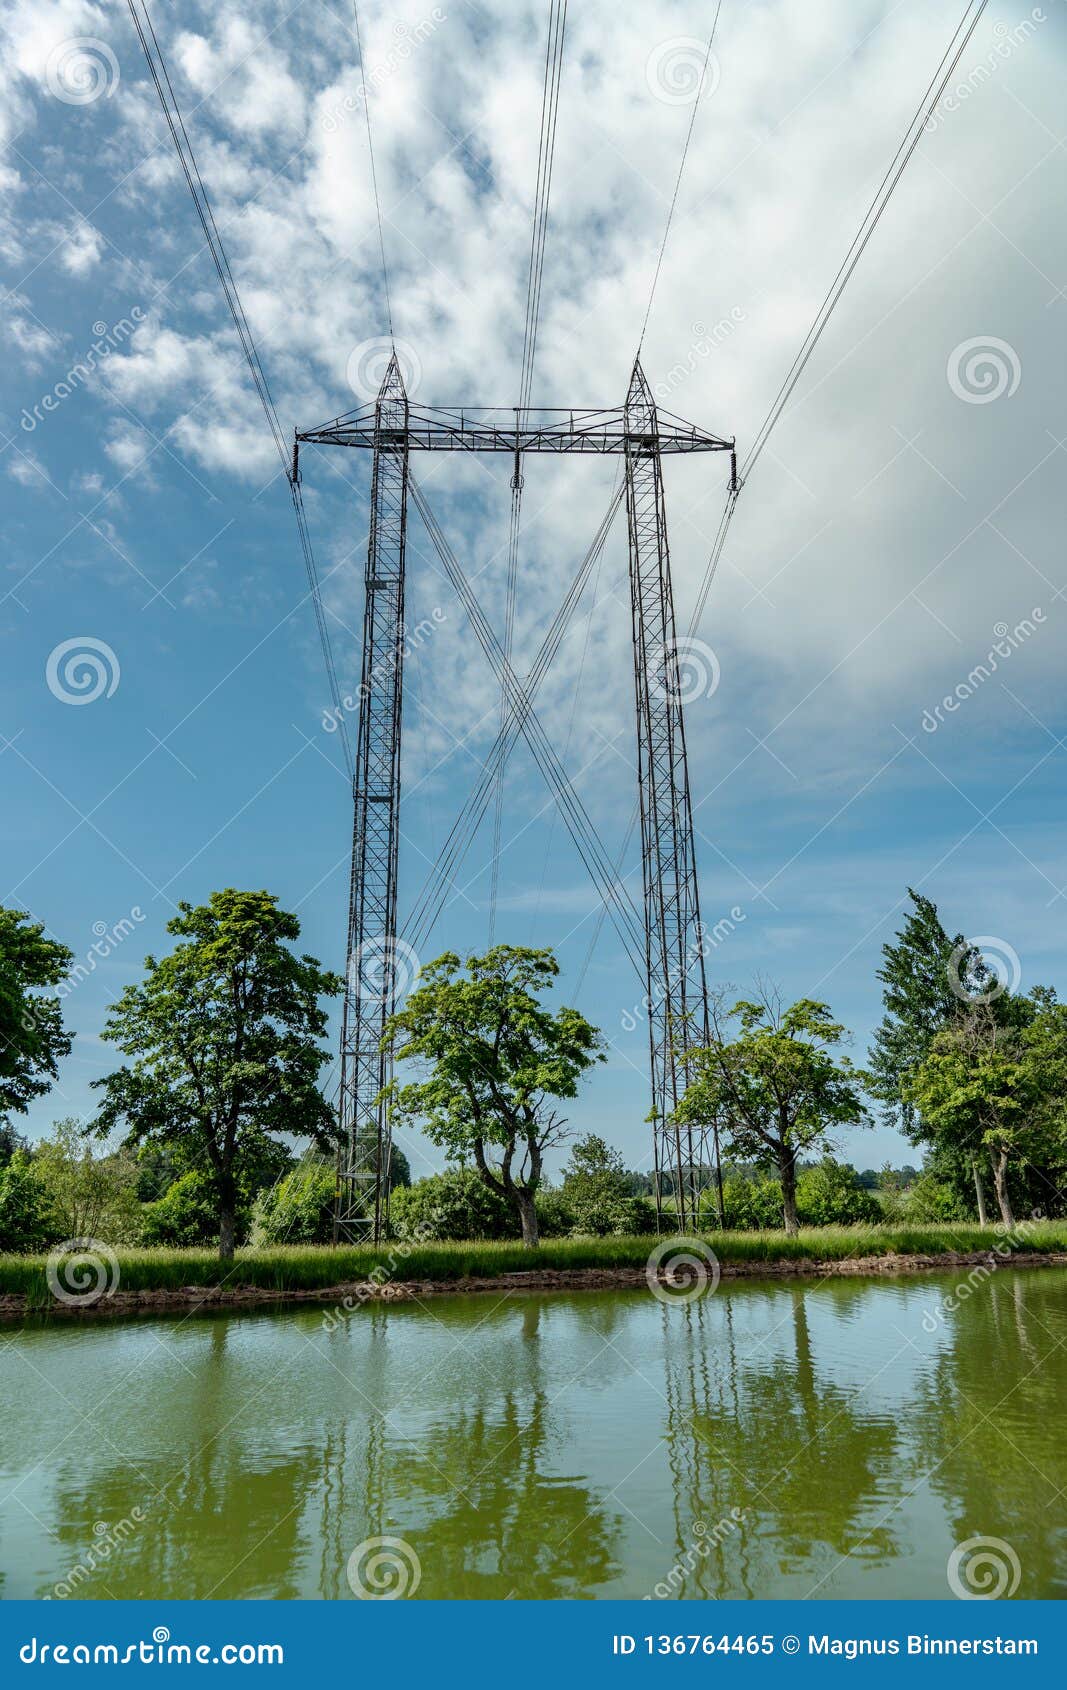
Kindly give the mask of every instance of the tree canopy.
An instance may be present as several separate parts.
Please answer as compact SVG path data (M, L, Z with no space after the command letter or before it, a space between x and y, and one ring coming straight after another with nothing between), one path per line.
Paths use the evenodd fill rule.
M712 1001L712 1042L689 1053L691 1081L677 1110L678 1121L704 1125L717 1120L726 1146L737 1156L775 1165L781 1182L784 1225L789 1234L798 1231L796 1184L798 1157L814 1150L829 1150L835 1128L868 1124L861 1088L863 1077L847 1058L834 1055L846 1034L825 1003L804 998L784 1010L776 993L765 991L760 1001L739 1000L727 1011L721 999ZM729 1037L732 1022L740 1028L736 1037Z
M266 892L229 889L213 893L206 905L182 904L166 930L182 941L168 956L146 958L144 981L128 987L111 1010L102 1036L134 1060L96 1083L104 1091L97 1129L102 1137L121 1124L127 1144L176 1143L212 1176L218 1207L220 1255L232 1256L240 1165L263 1152L272 1135L309 1135L327 1146L335 1140L335 1118L317 1083L330 1054L318 1042L328 1029L320 998L340 992L342 979L322 969L314 957L295 954L288 946L300 936L299 921Z
M72 962L72 952L64 945L46 937L43 923L32 921L24 912L0 906L0 1120L12 1113L24 1113L31 1100L46 1093L58 1072L58 1060L70 1052L71 1037L63 1028L60 999L47 990L60 984Z
M482 1182L515 1208L526 1244L538 1243L535 1195L542 1178L545 1150L563 1137L564 1123L553 1102L575 1097L583 1074L602 1056L600 1035L587 1019L571 1007L549 1010L540 999L560 973L551 950L497 945L483 956L469 955L464 965L456 953L446 953L420 972L417 987L402 1010L390 1019L386 1034L397 1062L417 1061L422 1078L392 1089L394 1119L420 1121L429 1137L456 1161L472 1156Z

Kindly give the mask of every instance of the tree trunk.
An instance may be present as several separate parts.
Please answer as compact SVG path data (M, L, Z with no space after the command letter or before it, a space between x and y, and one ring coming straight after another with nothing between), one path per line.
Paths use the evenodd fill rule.
M985 1202L985 1194L978 1162L975 1160L972 1165L976 1194L979 1224L983 1226L987 1225L987 1212Z
M521 1224L523 1244L528 1248L537 1248L539 1243L538 1223L534 1197L530 1193L516 1190L514 1196Z
M786 1234L792 1236L798 1232L798 1219L796 1203L796 1160L795 1151L790 1148L784 1148L779 1154L779 1169L782 1188L784 1225Z
M236 1188L232 1175L220 1175L218 1180L219 1192L219 1223L220 1227L219 1242L219 1256L222 1261L232 1261L234 1257L236 1222Z
M1013 1227L1015 1223L1007 1188L1007 1172L1008 1158L1005 1150L993 1149L991 1156L995 1191L1003 1224L1008 1227Z

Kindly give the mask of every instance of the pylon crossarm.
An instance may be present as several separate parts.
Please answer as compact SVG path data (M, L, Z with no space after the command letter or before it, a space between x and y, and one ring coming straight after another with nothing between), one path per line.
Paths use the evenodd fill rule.
M508 453L514 458L527 453L555 453L624 454L633 429L628 429L626 407L610 410L527 409L482 407L439 409L409 404L405 433L409 450ZM298 433L297 441L374 450L376 439L376 406L371 404L339 417L315 429ZM734 451L734 440L716 436L664 411L656 412L658 445L661 455Z

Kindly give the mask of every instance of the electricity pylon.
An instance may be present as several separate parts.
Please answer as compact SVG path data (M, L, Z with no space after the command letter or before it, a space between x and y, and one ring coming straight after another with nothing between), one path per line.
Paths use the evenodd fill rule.
M371 518L367 565L342 1065L337 1237L379 1239L387 1211L390 1150L389 1121L380 1094L390 1074L381 1044L385 1023L395 1007L397 974L406 954L396 924L404 615L404 563L409 452L416 450L507 453L518 476L525 452L619 454L624 457L628 517L644 898L645 964L649 1026L656 1203L661 1208L666 1179L675 1192L674 1222L683 1230L697 1221L698 1175L704 1148L670 1119L684 1086L685 1052L707 1036L707 1001L679 664L662 475L662 456L698 452L731 452L731 485L736 485L735 445L659 410L637 361L625 407L606 410L432 409L409 402L394 352L376 400L319 428L297 433L296 441L373 451Z

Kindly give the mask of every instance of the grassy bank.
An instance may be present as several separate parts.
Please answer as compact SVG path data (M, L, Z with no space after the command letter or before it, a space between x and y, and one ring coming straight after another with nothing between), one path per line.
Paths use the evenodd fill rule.
M117 1251L118 1288L125 1292L178 1291L190 1286L254 1287L282 1293L378 1279L448 1283L467 1278L489 1278L516 1272L627 1268L643 1268L657 1240L648 1236L550 1240L533 1252L516 1243L442 1243L413 1246L396 1243L376 1247L290 1247L239 1251L234 1262L224 1265L210 1249L131 1249ZM1022 1223L1007 1241L999 1228L960 1224L915 1227L870 1226L805 1229L792 1239L780 1232L712 1233L705 1237L723 1266L797 1261L830 1263L873 1256L963 1254L996 1248L1017 1257L1067 1250L1066 1222ZM46 1309L54 1304L46 1273L46 1256L0 1256L0 1295L22 1296L32 1309Z

